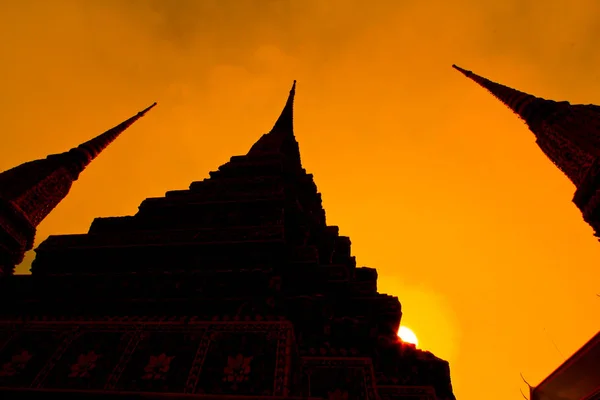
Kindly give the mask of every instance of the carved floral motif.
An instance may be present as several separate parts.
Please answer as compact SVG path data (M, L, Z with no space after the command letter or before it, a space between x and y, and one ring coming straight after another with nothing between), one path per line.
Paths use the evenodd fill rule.
M149 362L144 369L145 374L142 377L142 379L147 380L165 380L170 367L171 362L174 358L174 356L167 356L164 352L158 356L150 356Z
M0 377L8 377L15 376L26 368L27 364L33 356L26 349L20 353L12 356L11 361L4 363L0 372Z
M79 355L76 363L72 364L70 373L68 377L75 378L86 378L90 376L90 372L96 368L96 361L102 356L97 354L93 351L91 351L86 354L81 354Z
M224 373L223 380L225 382L231 383L234 390L236 389L238 384L243 382L248 381L251 370L251 364L253 357L245 357L241 354L236 355L238 356L233 357L229 355L227 364L223 372Z

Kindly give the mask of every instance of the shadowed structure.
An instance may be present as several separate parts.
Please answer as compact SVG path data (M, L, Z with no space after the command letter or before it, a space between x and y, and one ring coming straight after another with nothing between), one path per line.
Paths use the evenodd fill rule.
M27 162L4 172L0 173L0 276L13 274L15 266L23 260L25 252L32 249L35 237L36 229L41 222L67 195L74 181L78 179L79 175L91 161L95 158L124 131L157 104L155 103L119 125L65 153L51 155L44 159Z
M600 236L600 168L598 164L600 153L600 107L593 105L572 105L567 102L556 102L539 98L491 81L453 64L454 68L486 89L524 120L536 137L536 142L542 150L559 169L565 173L577 187L573 201L581 210L584 218L594 229L596 238ZM530 387L530 400L591 400L600 398L600 333L599 333L541 383L537 387Z
M96 219L87 234L51 236L39 246L30 276L11 276L0 286L0 304L12 304L0 312L0 389L2 398L69 396L86 399L111 397L148 398L179 397L269 399L288 398L357 399L453 399L448 363L397 339L402 312L398 298L378 293L376 269L356 266L349 237L340 235L338 227L327 225L321 198L312 176L303 169L293 129L294 84L283 112L270 132L262 136L245 156L237 156L211 173L210 178L191 184L188 190L167 191L165 197L144 199L135 216Z
M581 211L584 219L594 230L596 237L600 237L600 167L598 160L600 153L600 107L595 105L572 105L568 102L557 102L536 97L494 82L454 65L453 67L486 89L523 119L534 134L538 145L545 154L573 183L576 187L573 201Z
M593 338L567 360L549 376L537 386L530 388L530 400L595 400L600 399L600 331Z

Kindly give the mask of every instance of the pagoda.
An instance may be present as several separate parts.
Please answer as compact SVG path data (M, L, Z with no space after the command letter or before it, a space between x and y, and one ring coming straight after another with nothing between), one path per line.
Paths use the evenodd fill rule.
M600 107L595 105L571 105L568 101L557 102L536 97L491 81L453 64L454 68L486 89L523 119L536 137L536 142L544 153L577 187L573 201L582 212L584 220L594 229L596 237L600 237L600 167L599 163L600 149ZM538 385L530 388L530 400L600 400L600 332Z
M594 230L595 236L600 238L600 105L572 105L566 101L558 102L537 97L491 81L453 64L454 68L487 90L523 119L535 136L537 144L544 153L570 180L576 187L573 201L583 214L583 218Z
M52 210L67 196L74 181L78 179L81 172L111 143L124 131L157 104L155 103L124 122L100 135L64 153L50 155L44 159L27 162L4 172L0 173L0 277L14 274L14 267L22 262L26 252L33 248L37 227Z
M233 157L205 180L192 183L187 190L170 191L163 197L144 200L135 216L95 219L87 234L51 236L37 248L31 276L11 276L0 282L0 327L0 395L3 399L34 398L59 395L64 399L120 398L279 399L413 399L453 399L448 363L397 338L402 313L398 298L377 292L377 270L356 265L349 238L340 234L338 227L328 225L314 178L303 169L293 127L294 84L284 109L271 131L260 138L246 155Z

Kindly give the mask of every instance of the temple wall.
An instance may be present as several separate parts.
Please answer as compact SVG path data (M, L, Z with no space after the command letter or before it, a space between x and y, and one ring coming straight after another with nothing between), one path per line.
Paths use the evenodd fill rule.
M120 318L102 321L49 320L0 322L0 390L2 398L19 398L45 394L56 396L56 391L82 394L76 398L98 397L100 392L120 397L130 394L135 397L158 398L163 394L185 394L204 398L240 396L244 398L322 398L334 400L390 399L435 400L435 391L430 387L377 386L372 360L368 357L360 357L350 353L322 356L315 354L299 356L292 324L288 321L205 321L185 320L157 321Z

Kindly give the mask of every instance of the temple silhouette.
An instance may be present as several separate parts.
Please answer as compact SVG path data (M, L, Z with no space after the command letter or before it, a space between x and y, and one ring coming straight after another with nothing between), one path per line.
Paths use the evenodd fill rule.
M573 201L582 212L584 220L593 228L596 237L600 237L600 107L595 105L571 105L568 101L557 102L536 97L491 81L453 64L454 68L487 90L522 118L536 137L536 143L545 154L577 187ZM600 331L594 337L537 386L530 388L530 400L600 400Z
M572 105L566 101L558 102L537 97L491 81L453 64L454 68L487 90L520 117L534 134L538 145L544 153L571 181L576 187L573 202L581 211L584 219L594 230L595 236L600 238L600 165L599 161L600 151L600 106L592 105Z
M41 222L66 196L69 192L73 182L77 180L81 172L111 143L124 131L156 105L155 103L136 115L104 133L64 153L50 155L44 159L27 162L4 172L0 173L0 277L14 274L14 267L22 262L26 252L32 249L34 244L36 229Z
M284 108L271 131L260 138L245 156L235 156L204 180L192 183L188 190L169 191L164 197L145 199L134 216L95 219L87 234L51 236L37 248L31 276L10 275L14 266L32 246L35 225L63 198L78 173L115 137L147 110L75 151L22 165L1 175L4 278L0 282L0 395L3 399L32 398L59 395L63 398L196 398L279 399L288 398L346 400L363 399L454 400L448 363L397 338L402 313L399 299L377 292L377 270L358 266L351 252L351 240L328 223L313 176L303 169L293 126L294 83Z

